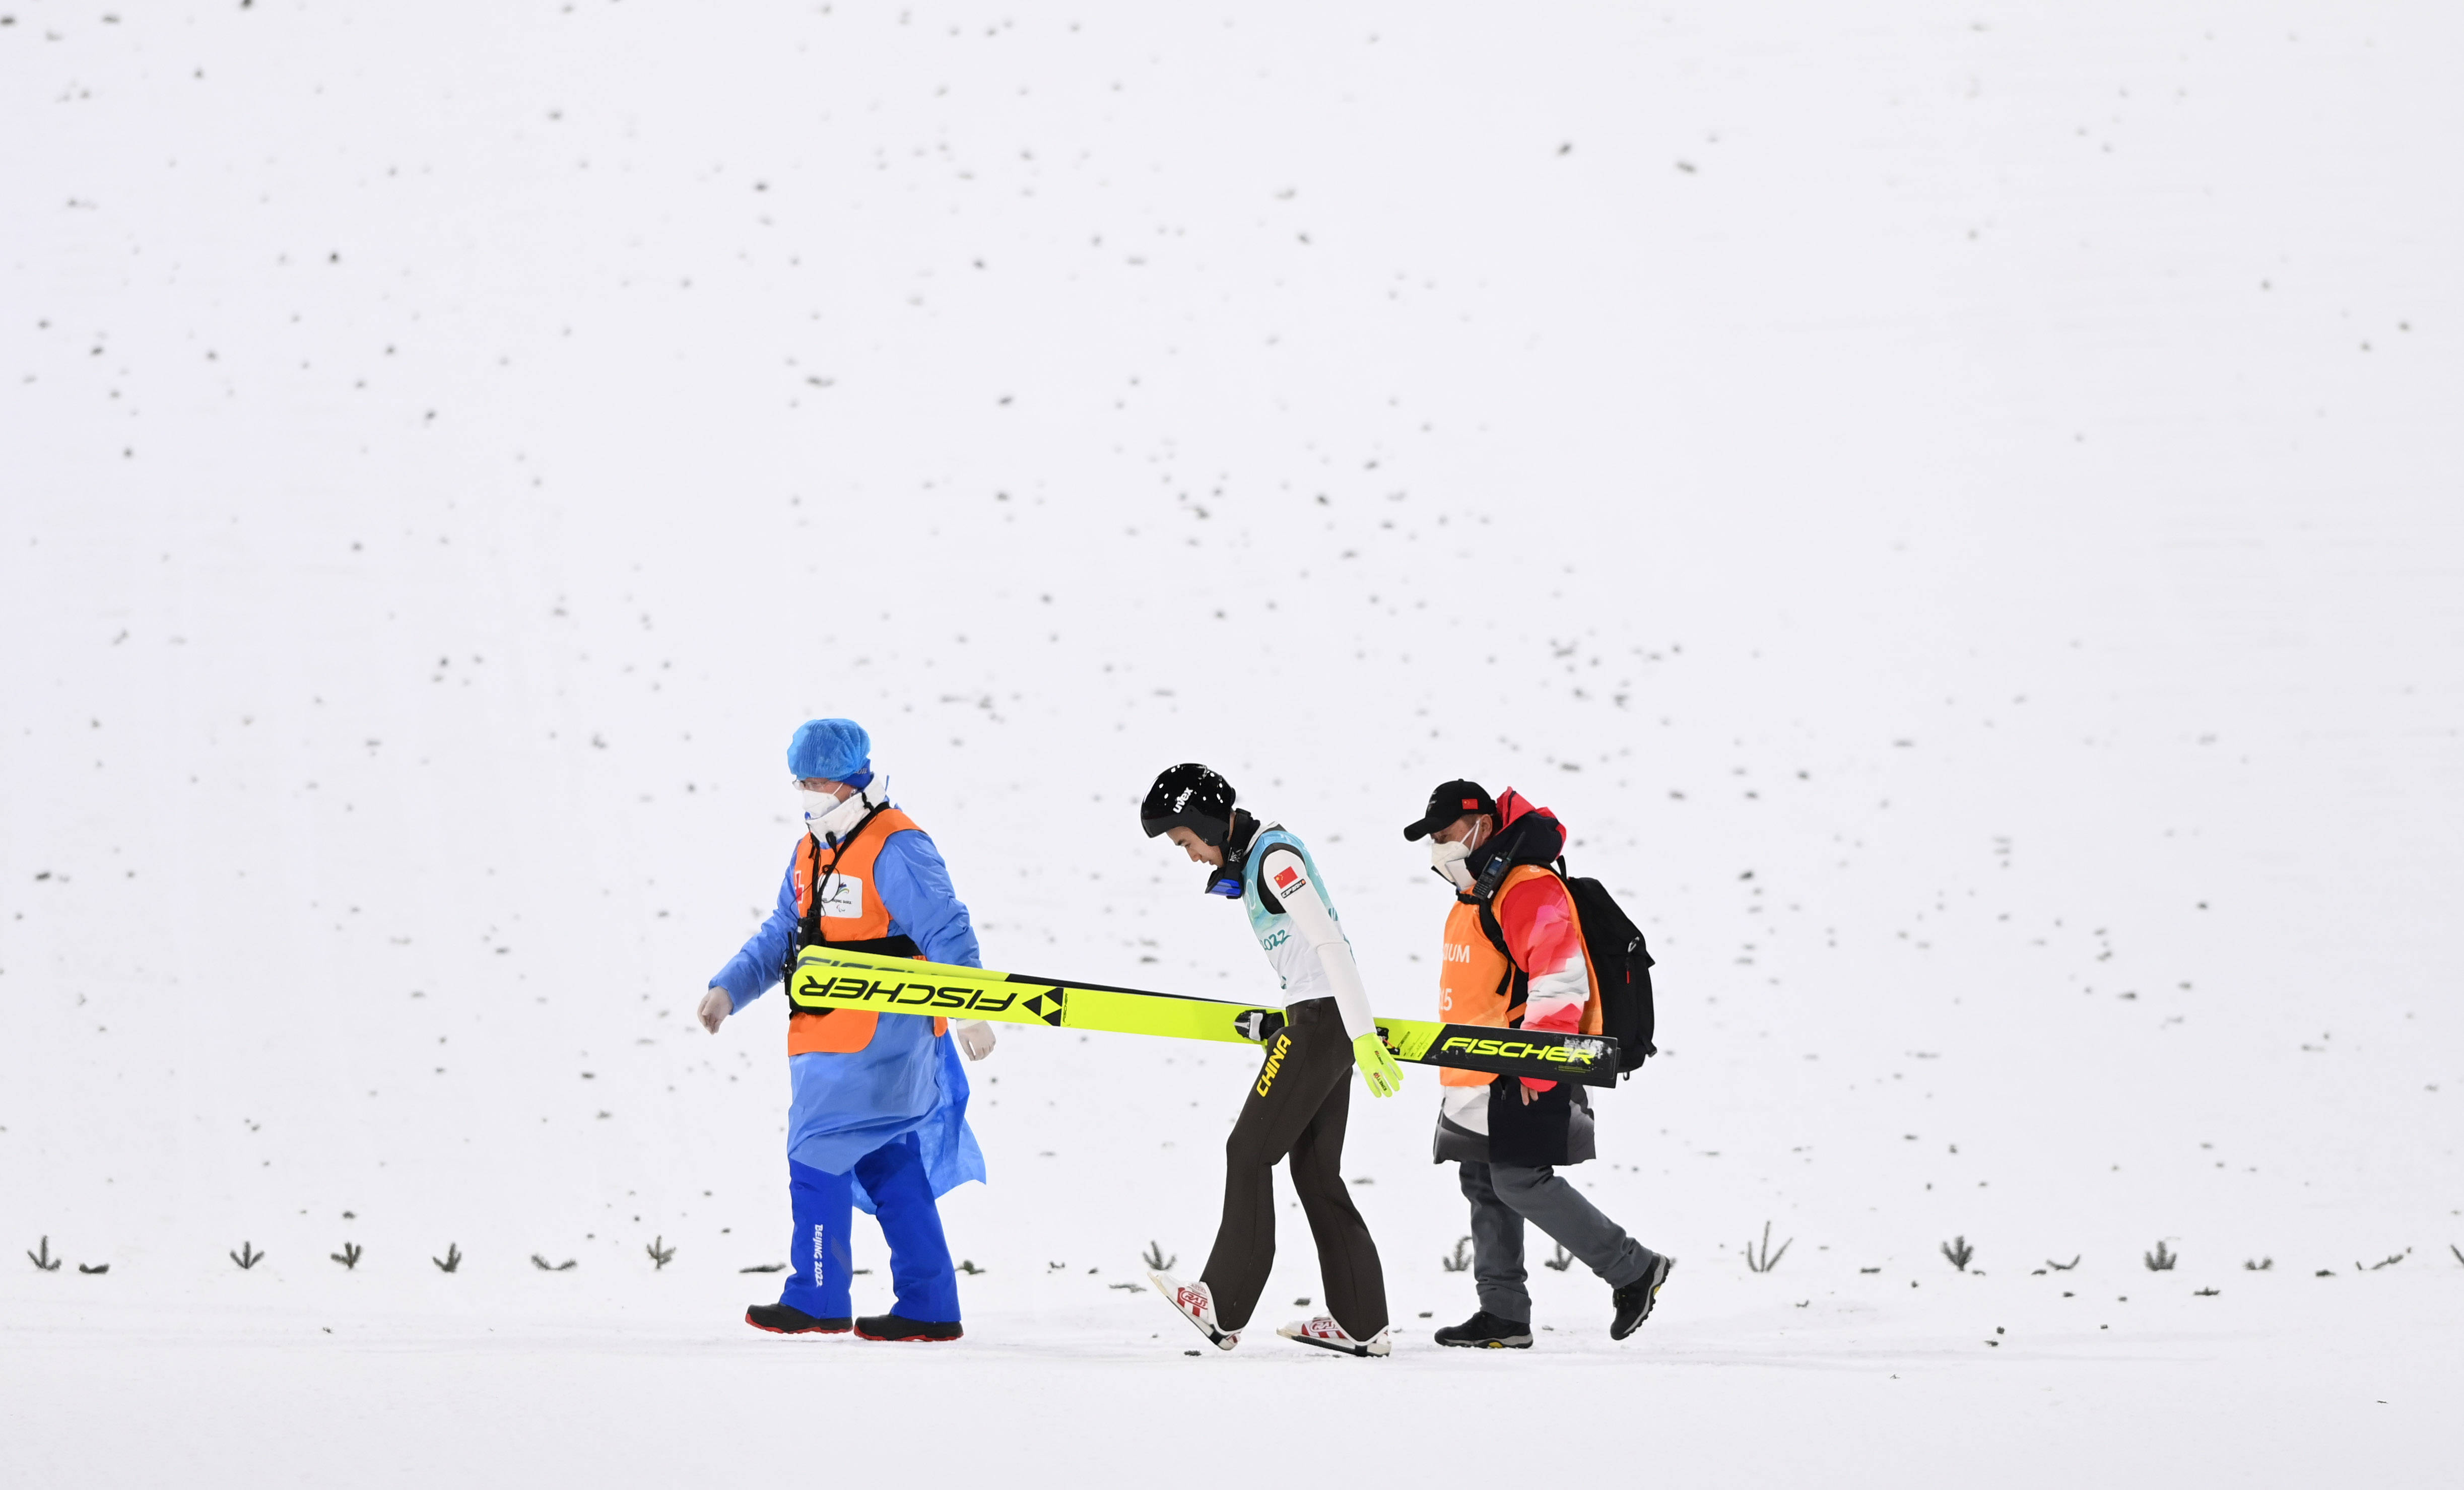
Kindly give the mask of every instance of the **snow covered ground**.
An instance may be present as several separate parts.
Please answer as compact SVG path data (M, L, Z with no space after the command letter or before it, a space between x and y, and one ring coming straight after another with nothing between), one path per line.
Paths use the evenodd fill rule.
M77 5L0 0L0 1479L11 1484L644 1483L838 1469L1120 1483L1571 1473L1679 1483L2450 1483L2464 1356L2464 289L2457 17L2404 6L1097 7ZM1426 1163L1434 1083L1354 1107L1349 1167L1385 1254L1401 1339L1392 1361L1353 1364L1263 1339L1217 1357L1136 1282L1142 1248L1202 1258L1244 1064L1232 1049L1004 1030L974 1108L994 1177L947 1200L970 1335L932 1350L755 1336L737 1322L784 1245L779 1000L701 1036L690 1007L768 901L788 844L780 748L812 712L865 718L902 800L944 845L995 965L1258 997L1262 966L1233 913L1132 823L1154 770L1204 758L1312 842L1384 1011L1425 1012L1444 896L1397 828L1458 772L1549 802L1654 938L1665 1055L1602 1106L1603 1161L1573 1172L1679 1269L1650 1325L1613 1347L1596 1281L1541 1270L1532 1353L1441 1353L1424 1333L1471 1310L1452 1174ZM1295 1213L1263 1325L1318 1288Z

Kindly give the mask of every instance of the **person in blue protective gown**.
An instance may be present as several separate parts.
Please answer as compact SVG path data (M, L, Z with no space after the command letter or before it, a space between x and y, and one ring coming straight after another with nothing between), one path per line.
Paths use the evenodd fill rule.
M967 1180L985 1179L983 1160L965 1115L970 1088L957 1051L980 1061L995 1045L986 1023L847 1009L813 1014L790 1008L788 1037L791 1098L787 1150L794 1230L789 1273L779 1303L749 1307L747 1324L777 1333L846 1333L877 1340L948 1341L962 1335L955 1273L937 1212L937 1197ZM817 718L797 728L787 753L804 822L771 914L711 982L697 1013L709 1032L781 979L803 949L816 944L977 967L982 966L969 914L932 839L891 801L871 768L869 737L853 720ZM876 1215L890 1248L894 1303L888 1315L853 1317L848 1230L855 1207Z

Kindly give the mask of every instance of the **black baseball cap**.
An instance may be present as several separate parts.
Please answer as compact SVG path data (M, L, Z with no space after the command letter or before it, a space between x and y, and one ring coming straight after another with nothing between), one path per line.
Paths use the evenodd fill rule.
M1484 813L1496 816L1499 810L1495 801L1486 791L1476 782L1465 779L1454 779L1442 783L1432 791L1423 818L1404 827L1406 841L1418 841L1446 826L1467 814Z

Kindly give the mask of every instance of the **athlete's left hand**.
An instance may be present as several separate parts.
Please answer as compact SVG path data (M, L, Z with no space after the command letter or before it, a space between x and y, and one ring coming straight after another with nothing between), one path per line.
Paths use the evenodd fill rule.
M1380 1098L1391 1097L1400 1090L1403 1078L1399 1067L1378 1035L1374 1032L1357 1037L1353 1043L1356 1063L1372 1095Z
M979 1061L992 1053L996 1042L995 1031L989 1022L981 1020L957 1020L951 1023L950 1030L961 1050L970 1061Z

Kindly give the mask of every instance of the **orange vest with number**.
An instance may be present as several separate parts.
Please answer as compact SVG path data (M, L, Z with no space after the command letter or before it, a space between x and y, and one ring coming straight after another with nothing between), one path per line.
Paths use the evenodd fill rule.
M891 941L891 914L879 896L873 870L881 850L893 834L918 828L903 811L888 806L873 813L834 848L808 832L798 846L792 873L800 927L790 953L788 975L792 976L794 953L815 943L854 944L864 951L891 951L876 944ZM810 1013L790 1009L787 1046L791 1056L812 1053L852 1053L868 1047L881 1016L871 1011L841 1010ZM897 950L923 958L911 941L896 937ZM946 1031L946 1019L934 1019L935 1039Z
M1458 896L1442 932L1440 1016L1444 1022L1515 1028L1523 1017L1527 975L1485 933L1480 905ZM1545 866L1526 865L1509 869L1491 898L1492 915L1517 887L1532 880L1554 878ZM1494 1082L1495 1074L1445 1067L1439 1071L1441 1085L1470 1087ZM1580 1026L1582 1034L1599 1034L1600 1020L1596 970L1587 966L1593 988ZM1574 911L1569 895L1569 915Z

